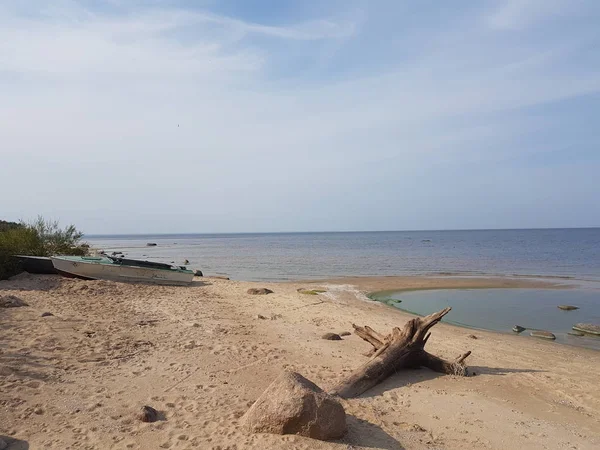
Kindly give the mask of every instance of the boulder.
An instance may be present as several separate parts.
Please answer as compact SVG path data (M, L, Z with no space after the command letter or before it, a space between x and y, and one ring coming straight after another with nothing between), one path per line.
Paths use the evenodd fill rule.
M334 398L325 392L316 385L298 373L286 371L272 383L251 407L244 417L244 426L252 433L295 434L316 439L325 440L341 438L346 432L346 416L343 406Z
M569 311L575 310L579 309L579 307L571 305L559 305L558 308L562 310Z
M522 333L520 332L525 331L526 328L523 327L518 325L515 325L512 329L513 331L517 333Z
M330 333L324 333L326 334L322 335L322 339L329 340L342 340L341 336L335 333L334 333L328 332Z
M248 289L247 293L251 295L265 295L273 293L273 291L269 289L265 288L251 288L249 289Z
M15 307L19 307L28 306L28 304L18 297L17 297L13 295L6 295L8 296L4 296L0 297L0 307L6 308Z

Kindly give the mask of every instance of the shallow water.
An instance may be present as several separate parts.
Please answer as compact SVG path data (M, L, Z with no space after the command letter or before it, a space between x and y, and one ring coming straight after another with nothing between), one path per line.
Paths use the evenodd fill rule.
M206 273L223 275L242 280L265 281L292 280L352 276L418 275L445 273L464 275L536 275L570 277L600 281L600 228L588 229L492 230L458 231L427 231L326 233L210 234L91 236L85 238L95 247L109 251L122 250L130 257L182 264L188 258L191 267L201 269ZM145 247L148 242L158 243L156 247Z
M556 342L591 348L600 349L600 337L589 336L583 337L571 336L567 334L575 323L583 322L600 324L600 290L596 289L441 289L391 292L376 294L373 298L387 303L400 309L423 316L450 306L453 310L444 318L445 322L467 327L490 330L514 334L511 330L514 325L520 325L529 329L538 329L550 331L556 335ZM561 311L557 305L577 305L580 309L573 311ZM533 339L527 330L520 334L525 338ZM402 300L397 304L395 300Z

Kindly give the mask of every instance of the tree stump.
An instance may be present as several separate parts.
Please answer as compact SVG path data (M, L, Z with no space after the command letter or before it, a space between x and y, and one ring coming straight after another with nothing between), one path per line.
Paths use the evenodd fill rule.
M353 324L354 329L356 334L371 344L374 348L365 356L371 356L370 360L356 370L332 390L331 394L344 398L351 398L360 395L381 382L401 369L416 368L423 366L440 373L462 376L468 376L468 371L463 361L472 353L467 352L450 362L424 351L424 347L431 334L429 330L441 320L452 308L449 307L425 317L414 318L406 323L403 329L395 327L389 335L385 336L377 332L368 326L361 327Z

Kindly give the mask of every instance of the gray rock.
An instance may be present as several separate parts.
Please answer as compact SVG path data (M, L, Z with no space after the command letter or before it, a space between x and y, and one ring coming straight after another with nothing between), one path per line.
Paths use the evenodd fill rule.
M558 308L562 310L568 311L577 310L579 309L579 307L571 305L559 305Z
M137 416L140 421L145 422L154 422L158 420L158 411L153 408L149 406L145 405L141 409Z
M50 312L45 312L41 314L41 317L46 317L53 316L55 315Z
M288 434L295 434L316 439L325 440L341 438L346 432L346 416L343 406L334 398L298 373L286 371L272 383L252 406L244 416L244 425L250 432L257 433Z
M600 335L600 325L593 324L589 323L577 323L577 324L573 326L573 330L579 331L585 333L596 335Z
M28 304L18 297L17 297L13 295L8 295L6 296L0 297L0 307L6 308L15 307L20 307L29 306Z
M335 333L324 333L326 334L322 335L322 339L329 340L342 340L341 336Z
M247 293L251 295L267 295L273 293L273 291L269 289L265 288L251 288L249 289L248 289Z
M512 329L514 332L519 333L520 333L526 330L527 329L523 327L518 325L515 325Z
M530 336L549 340L555 340L556 336L552 333L548 331L540 330L534 330L530 332Z

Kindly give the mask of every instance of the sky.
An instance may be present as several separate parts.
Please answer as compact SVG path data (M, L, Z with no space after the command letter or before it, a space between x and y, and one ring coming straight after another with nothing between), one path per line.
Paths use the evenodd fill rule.
M320 231L573 227L600 227L600 2L594 0L401 1L397 0L53 0L1 0L0 13L0 220L28 220L40 215L76 225L88 234L136 233Z

